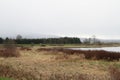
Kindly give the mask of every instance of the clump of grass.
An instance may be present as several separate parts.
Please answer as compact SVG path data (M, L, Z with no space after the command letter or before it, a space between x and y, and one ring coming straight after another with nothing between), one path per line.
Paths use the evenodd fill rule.
M15 79L20 80L38 80L35 76L33 72L33 74L30 72L25 72L24 70L18 69L20 70L15 69L11 66L5 65L0 65L0 76L3 77L12 78L13 80L17 80Z
M63 54L59 55L58 54L55 58L55 60L65 60L69 58L69 55Z
M110 74L111 80L120 80L120 69L114 66L110 66L109 68L109 72Z
M28 47L22 47L24 46L20 47L20 51L21 50L31 51L32 49Z
M58 74L54 73L52 74L51 74L48 80L87 80L87 76L83 74L78 73L72 74L64 74L66 73Z
M4 46L3 50L0 51L0 56L3 57L19 57L20 55L19 51L18 51L14 41L12 40L6 40L3 44L3 48Z

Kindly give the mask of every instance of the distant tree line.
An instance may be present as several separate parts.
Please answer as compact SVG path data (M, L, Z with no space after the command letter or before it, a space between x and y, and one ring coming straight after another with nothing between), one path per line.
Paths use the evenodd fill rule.
M63 38L46 38L42 39L44 38L40 39L17 39L14 41L18 44L30 44L32 43L37 44L41 44L39 43L44 44L74 44L81 43L80 39L79 38L75 38L65 37Z
M0 44L2 44L4 40L5 39L0 38Z
M19 37L20 38L12 39L16 42L14 43L21 44L80 44L81 42L80 38L74 37L69 37L55 38L48 38L34 39L23 39ZM0 38L0 43L2 44L3 43L5 39ZM6 39L8 39L7 37Z

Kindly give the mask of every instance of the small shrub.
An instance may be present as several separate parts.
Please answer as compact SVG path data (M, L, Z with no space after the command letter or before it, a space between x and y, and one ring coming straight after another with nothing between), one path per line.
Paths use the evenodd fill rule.
M40 44L41 47L45 47L47 45L44 44Z
M69 55L63 54L56 56L56 58L54 59L59 60L64 60L69 59Z
M3 49L0 53L0 56L5 57L16 57L20 56L20 55L19 51L18 51L14 41L12 40L7 40L3 43L4 47L4 51Z

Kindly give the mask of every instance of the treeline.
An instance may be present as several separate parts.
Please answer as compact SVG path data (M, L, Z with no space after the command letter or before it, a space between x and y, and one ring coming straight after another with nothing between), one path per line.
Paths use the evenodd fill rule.
M62 37L62 38L42 38L42 39L11 39L14 40L16 44L17 43L17 44L80 44L81 43L81 40L78 38L77 37ZM4 42L4 40L6 40L6 39L2 39L2 38L0 38L0 43L3 43ZM7 38L7 39L9 39Z

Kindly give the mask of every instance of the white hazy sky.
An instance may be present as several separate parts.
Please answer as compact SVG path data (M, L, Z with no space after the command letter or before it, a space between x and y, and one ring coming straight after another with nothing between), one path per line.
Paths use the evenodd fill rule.
M120 39L120 0L0 0L0 33L1 35L14 34L25 34L30 33L47 34L51 35L68 36L88 37L95 35L99 38L103 38Z

